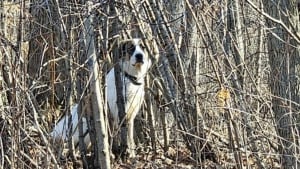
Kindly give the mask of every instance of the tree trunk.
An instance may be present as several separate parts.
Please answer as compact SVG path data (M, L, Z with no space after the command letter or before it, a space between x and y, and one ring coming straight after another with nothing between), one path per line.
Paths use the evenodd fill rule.
M110 169L110 155L109 146L108 142L107 123L104 116L103 107L103 96L101 90L101 82L100 80L101 74L99 70L99 67L96 56L95 45L94 26L93 28L94 15L91 11L92 2L87 2L89 12L89 16L84 23L86 40L87 56L89 60L90 65L91 81L90 88L92 92L91 97L94 98L92 103L93 113L93 117L95 126L95 134L96 138L95 152L96 157L95 160L95 167L97 168L101 167L101 169Z
M64 89L66 84L61 82L67 81L68 75L67 76L66 66L64 61L64 57L70 52L66 47L67 39L65 38L66 34L66 31L61 31L57 25L53 25L53 21L64 22L61 18L61 13L58 12L59 8L58 4L50 0L49 3L45 3L33 1L30 8L30 14L36 19L35 22L30 22L30 31L32 39L30 39L29 43L28 66L28 73L29 77L28 81L32 88L40 105L45 106L50 106L52 107L62 102L65 96L65 92Z
M296 125L294 109L294 102L298 95L293 94L294 87L296 84L295 73L295 66L299 64L299 50L298 52L299 45L293 37L280 25L267 18L267 23L268 27L273 28L268 34L268 46L269 58L271 69L271 75L272 77L270 85L273 96L272 101L272 108L275 115L275 119L277 127L279 146L279 153L281 156L281 161L283 168L299 168L299 162L297 158L299 154L299 141L295 138L297 129ZM266 1L264 6L270 16L281 21L284 24L290 29L294 28L298 30L299 24L298 12L296 0L289 1L281 0L277 0L273 1ZM298 33L297 30L293 30L294 35Z

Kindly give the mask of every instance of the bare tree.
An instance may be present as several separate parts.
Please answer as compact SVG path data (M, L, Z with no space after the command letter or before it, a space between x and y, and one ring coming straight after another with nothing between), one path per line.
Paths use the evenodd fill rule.
M60 0L38 1L20 0L22 1L2 0L0 4L0 112L0 168L78 168L82 163L85 168L93 167L110 168L111 163L114 168L164 168L173 167L216 168L216 166L227 168L299 168L299 99L299 20L298 0L275 0L271 1L253 0L239 1L235 0L217 1L205 0L201 1L191 0L146 0L82 1ZM110 161L111 147L108 137L114 140L115 133L109 133L104 76L119 60L118 40L139 37L143 39L147 51L154 58L159 58L154 63L145 84L146 97L136 124L137 156L131 161L123 161L116 158ZM84 134L79 122L81 157L70 139L67 149L64 144L55 144L47 135L54 125L59 116L69 112L73 103L79 103L79 117L87 113L89 132L93 146L92 152L83 143ZM124 119L124 100L118 96L119 119ZM125 141L127 126L123 124L121 132ZM61 159L63 152L69 152L72 158ZM160 57L156 57L157 53L153 48L159 48ZM114 151L117 158L120 152ZM121 142L126 149L127 143Z
M272 80L270 83L271 90L273 95L272 100L272 109L274 113L276 122L276 127L278 134L279 147L279 152L281 156L281 161L283 168L299 168L300 163L297 154L299 154L299 141L296 137L298 134L297 116L294 111L297 110L298 104L294 102L299 97L298 93L295 94L295 87L298 83L295 77L296 73L296 68L299 64L299 44L294 36L297 36L299 21L298 5L298 1L285 1L277 0L275 1L266 1L264 8L271 18L266 18L268 27L271 28L268 33L268 51L271 69ZM273 21L276 20L280 22L280 24Z

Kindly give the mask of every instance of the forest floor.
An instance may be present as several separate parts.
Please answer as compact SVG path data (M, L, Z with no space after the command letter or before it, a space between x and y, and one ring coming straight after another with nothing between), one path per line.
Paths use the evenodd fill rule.
M138 152L135 158L125 161L120 159L120 158L113 160L111 168L114 169L191 169L198 168L209 169L224 168L219 166L219 165L209 160L205 160L200 164L191 157L191 153L187 148L183 147L174 147L176 146L168 148L170 149L166 152L161 149L154 153L153 151L143 152ZM69 169L82 168L81 160L79 159L76 164L68 162L64 163L66 165L62 166L65 169ZM89 162L90 165L93 162Z
M129 169L136 168L140 169L145 168L176 168L181 169L198 168L197 165L196 161L194 161L191 157L190 151L184 148L169 148L168 152L159 151L155 153L151 152L142 152L137 155L135 159L132 159L125 162L119 161L115 161L112 168Z

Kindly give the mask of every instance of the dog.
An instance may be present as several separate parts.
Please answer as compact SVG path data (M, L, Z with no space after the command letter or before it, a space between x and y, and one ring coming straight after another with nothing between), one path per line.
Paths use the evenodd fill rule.
M127 137L127 151L130 157L135 157L134 126L134 120L136 116L140 109L143 102L145 93L144 88L144 79L152 63L147 51L144 48L143 43L141 39L130 39L122 42L121 47L121 57L119 63L121 70L121 77L123 84L123 89L122 93L125 101L126 125L128 128ZM106 76L107 96L108 105L112 116L114 129L116 129L120 122L118 109L117 102L117 94L115 82L115 70L113 67ZM69 116L65 116L59 120L50 134L51 137L57 139L66 140L68 131L67 127ZM72 129L74 145L77 145L79 141L79 133L77 127L78 124L77 105L74 105L71 112L72 118ZM87 127L86 120L83 116L83 130L85 134L88 130ZM87 145L90 141L88 134L84 140Z
M121 55L123 55L121 61L119 62L121 69L121 79L123 83L123 89L122 93L125 101L126 125L128 129L127 136L127 147L126 154L127 152L130 158L135 156L134 127L134 120L136 116L140 109L143 102L145 92L144 91L144 79L151 65L151 60L146 50L143 49L142 40L140 39L132 39L134 40L126 41L122 46L122 51ZM113 68L107 75L106 79L107 85L107 97L109 108L113 118L113 126L114 130L118 125L120 121L119 117L119 113L117 104L117 96L115 82L115 73Z

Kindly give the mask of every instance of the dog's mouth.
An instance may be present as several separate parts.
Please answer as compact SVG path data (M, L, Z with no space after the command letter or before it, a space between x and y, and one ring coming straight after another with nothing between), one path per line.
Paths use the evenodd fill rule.
M137 63L133 64L134 67L138 69L140 69L144 63L142 62L135 62Z

